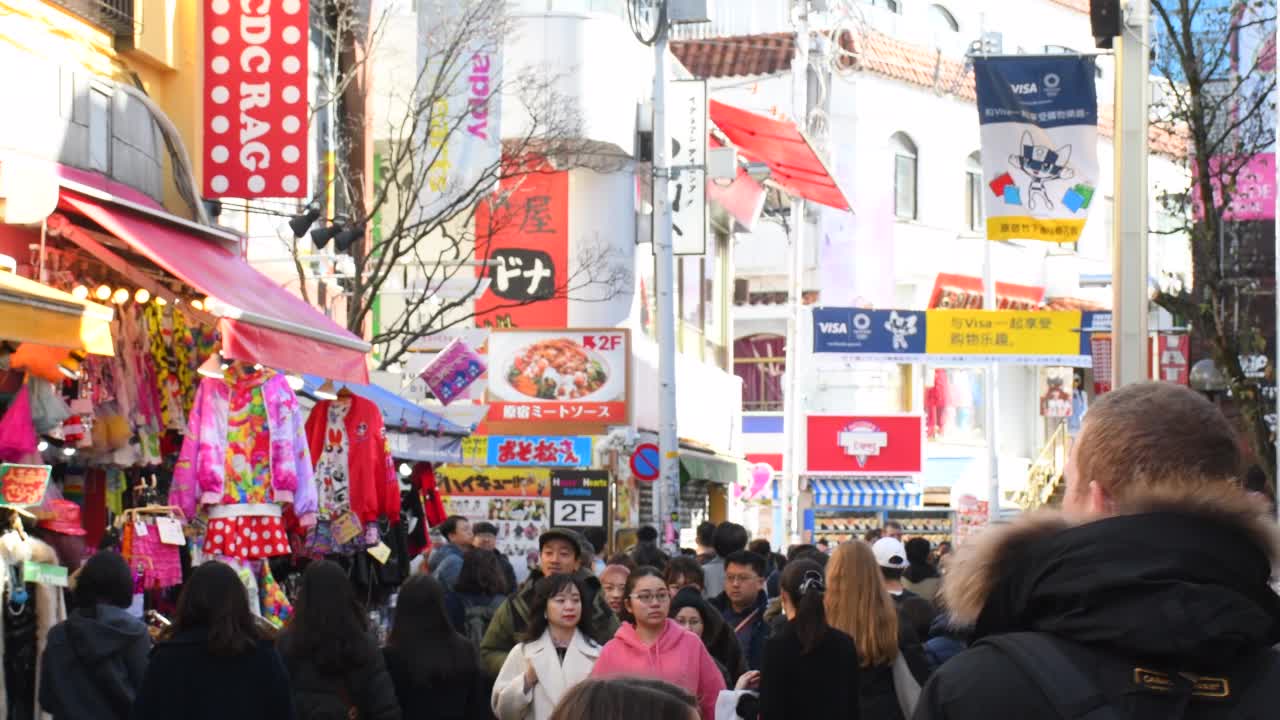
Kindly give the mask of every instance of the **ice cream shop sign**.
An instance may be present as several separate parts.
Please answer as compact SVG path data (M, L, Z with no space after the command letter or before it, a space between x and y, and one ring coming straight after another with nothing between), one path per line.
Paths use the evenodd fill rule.
M204 195L211 197L303 197L307 195L307 110L309 3L305 0L204 0L204 154Z

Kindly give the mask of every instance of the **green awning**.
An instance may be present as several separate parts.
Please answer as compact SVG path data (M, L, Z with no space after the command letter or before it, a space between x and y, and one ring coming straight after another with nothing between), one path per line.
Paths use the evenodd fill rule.
M729 458L713 456L707 454L682 451L679 458L680 464L680 478L682 483L690 481L702 481L725 485L730 485L738 482L749 473L749 468L745 462Z

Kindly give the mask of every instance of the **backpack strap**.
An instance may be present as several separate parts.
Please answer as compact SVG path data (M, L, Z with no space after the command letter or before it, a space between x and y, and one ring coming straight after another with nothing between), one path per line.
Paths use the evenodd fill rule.
M1062 647L1062 640L1043 633L1022 632L992 636L981 639L977 644L992 647L1013 661L1036 685L1048 700L1061 720L1126 720L1110 703L1109 698L1098 687L1097 682L1084 672Z

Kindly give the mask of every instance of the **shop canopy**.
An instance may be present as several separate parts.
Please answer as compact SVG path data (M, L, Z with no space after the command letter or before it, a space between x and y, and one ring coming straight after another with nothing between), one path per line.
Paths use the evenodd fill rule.
M69 294L9 272L0 272L0 339L83 351L94 355L114 355L110 324L114 315L111 308L77 298Z
M63 188L59 206L88 218L178 279L212 299L219 321L224 357L346 381L365 382L368 378L365 358L369 345L251 266L241 257L239 249L207 238L177 224L93 196Z
M814 506L885 508L913 508L921 505L923 494L920 484L910 480L899 478L810 478L808 482L814 498Z
M379 386L337 382L334 390L347 388L354 394L373 402L379 409L385 426L393 457L401 460L436 463L461 463L463 459L461 438L470 434L468 430ZM316 392L325 380L319 377L303 375L304 387L299 394L317 400Z
M742 461L702 452L681 450L679 454L680 474L682 481L703 481L721 485L745 484L745 480L749 475L749 468Z
M709 105L709 118L737 148L742 156L751 161L764 163L769 167L772 181L789 193L835 209L851 211L851 203L808 138L793 122L770 118L711 99Z

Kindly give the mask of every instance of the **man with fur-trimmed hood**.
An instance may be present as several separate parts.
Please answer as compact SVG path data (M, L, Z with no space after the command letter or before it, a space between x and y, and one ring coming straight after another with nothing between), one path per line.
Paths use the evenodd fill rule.
M954 625L974 628L975 646L941 666L923 690L914 717L918 720L985 718L1221 718L1276 717L1280 707L1280 654L1270 648L1280 641L1280 599L1269 583L1280 547L1274 516L1239 484L1242 460L1236 432L1213 404L1188 388L1162 383L1142 383L1108 393L1090 409L1068 463L1062 512L1036 513L1010 525L991 528L961 548L950 565L941 590Z

